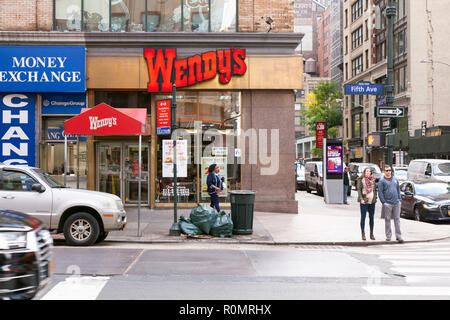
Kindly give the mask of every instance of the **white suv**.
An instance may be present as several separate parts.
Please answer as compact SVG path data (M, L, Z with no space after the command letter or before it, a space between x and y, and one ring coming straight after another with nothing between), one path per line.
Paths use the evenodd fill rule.
M101 192L67 188L56 181L49 175L38 168L25 166L5 165L0 163L0 208L24 212L44 222L50 230L63 233L68 245L88 246L103 241L107 236L109 231L116 230L124 230L127 221L126 214L121 199L114 195Z

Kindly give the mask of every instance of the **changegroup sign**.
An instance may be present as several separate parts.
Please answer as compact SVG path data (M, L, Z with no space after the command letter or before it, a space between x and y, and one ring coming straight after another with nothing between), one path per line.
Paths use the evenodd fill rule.
M0 46L0 92L86 92L85 47L81 46Z
M34 94L26 94L16 93L14 94L0 94L0 125L1 147L0 162L7 164L19 164L33 166L35 165L35 104L36 98Z

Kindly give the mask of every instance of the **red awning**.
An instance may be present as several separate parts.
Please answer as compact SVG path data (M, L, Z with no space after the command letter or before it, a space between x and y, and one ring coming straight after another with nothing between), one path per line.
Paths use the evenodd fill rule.
M104 103L102 103L92 108L86 108L81 110L81 114L65 121L65 134L82 135L150 135L150 127L147 123L147 110L142 108L122 108L116 109Z

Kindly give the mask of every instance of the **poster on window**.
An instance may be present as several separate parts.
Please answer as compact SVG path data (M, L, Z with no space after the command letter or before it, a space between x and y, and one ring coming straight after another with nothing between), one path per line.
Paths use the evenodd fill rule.
M173 140L163 140L162 161L162 170L164 178L173 178L174 174L173 173L174 154L173 153ZM176 148L177 154L177 177L183 178L187 177L187 162L188 158L187 147L187 140L177 140Z
M327 159L327 163L326 167L327 173L342 173L343 169L342 154L343 156L342 149L342 145L327 145L327 154L326 152Z
M227 197L227 157L202 157L201 164L201 187L202 197L209 197L207 190L207 177L209 173L208 169L211 164L216 164L219 168L219 177L221 178L223 177L225 182L223 185L223 190L219 193L219 197Z

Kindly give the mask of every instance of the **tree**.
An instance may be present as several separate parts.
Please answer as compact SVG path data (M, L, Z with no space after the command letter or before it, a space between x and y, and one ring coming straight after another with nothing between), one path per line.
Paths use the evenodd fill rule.
M336 138L338 135L338 126L342 125L342 112L341 107L342 91L339 84L334 81L320 80L317 87L312 90L312 93L308 94L306 102L304 104L306 108L302 109L301 114L306 118L301 122L308 126L310 134L314 136L316 135L316 122L327 122L328 132L328 138L332 137ZM311 151L314 156L322 157L322 148L313 148Z

